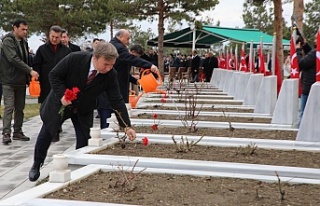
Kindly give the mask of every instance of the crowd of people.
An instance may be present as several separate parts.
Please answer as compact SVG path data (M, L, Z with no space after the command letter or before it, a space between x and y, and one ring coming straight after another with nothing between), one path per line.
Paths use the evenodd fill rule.
M2 38L0 61L0 102L3 95L4 109L3 118L2 143L8 145L14 140L27 141L31 140L22 131L26 93L26 88L32 77L40 81L41 92L37 102L41 104L39 113L43 123L36 142L34 154L34 162L29 173L29 181L36 181L40 175L40 168L46 157L50 143L59 141L59 134L62 130L61 126L65 120L70 118L74 126L76 135L76 149L86 146L90 137L89 132L93 124L93 112L96 108L100 117L100 128L108 128L107 120L115 110L120 125L127 134L130 140L134 140L136 136L135 132L132 128L125 104L129 102L129 83L138 84L139 75L132 75L130 71L132 66L138 67L142 69L149 68L153 73L158 73L158 55L154 49L150 49L147 55L141 45L133 45L128 49L130 38L130 31L121 28L109 42L97 38L92 40L92 47L88 47L81 51L80 47L72 43L68 31L56 25L49 28L47 41L37 49L35 55L29 48L26 39L29 24L23 20L16 20L13 24L13 30ZM165 72L171 67L178 69L181 67L190 68L192 83L200 80L199 72L202 67L205 77L204 81L210 82L214 68L219 68L218 59L211 50L200 57L196 49L190 55L174 54L164 58ZM302 89L300 115L301 118L312 85L315 81L316 65L316 52L305 42L297 43L297 54L301 76ZM72 101L67 99L64 90L76 88L78 92L76 99ZM13 117L14 124L10 125Z
M130 31L123 29L119 30L111 41L107 42L101 39L93 39L92 48L81 51L80 47L70 42L68 31L56 25L49 28L47 41L37 49L36 54L30 53L26 38L29 24L23 20L16 20L13 24L13 30L2 38L1 49L0 80L3 93L4 106L2 138L2 143L7 146L14 140L27 141L31 140L22 131L26 93L26 89L31 77L39 80L41 91L37 101L41 104L39 113L43 123L37 138L34 153L34 162L29 172L29 181L36 181L40 175L40 169L46 157L51 142L59 141L59 133L64 120L71 118L76 134L76 149L86 146L90 137L89 132L93 124L93 111L98 108L101 118L101 128L107 127L106 120L109 111L115 111L119 124L130 140L134 140L137 136L132 128L125 103L128 103L129 82L137 83L139 77L135 77L130 74L131 66L150 68L152 72L159 72L155 64L157 59L155 52L150 51L149 61L133 54L134 48L131 52L127 49L130 39ZM68 88L77 91L77 98L71 101L65 92ZM11 121L14 117L13 132L11 130ZM101 101L103 94L106 98ZM105 109L100 108L101 103Z

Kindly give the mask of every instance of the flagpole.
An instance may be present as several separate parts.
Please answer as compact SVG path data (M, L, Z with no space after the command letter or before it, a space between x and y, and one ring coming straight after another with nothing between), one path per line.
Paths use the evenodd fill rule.
M320 27L319 25L318 31L316 37L316 45L317 43L316 50L316 81L318 81L319 83L320 79Z
M250 72L254 71L253 70L252 66L253 64L252 60L253 62L253 41L252 39L250 43L249 58L249 64Z
M294 40L293 45L294 43L294 48L296 48L297 32L296 27L293 27L292 35Z
M272 55L271 62L272 60L271 65L272 65L271 67L272 75L275 75L275 66L276 50L276 31L274 34L272 48Z
M263 56L263 36L261 36L260 39L260 47L258 51L259 51L259 71L260 73L260 68L265 68L263 66L264 62L261 61L262 59L261 60L260 55ZM263 71L264 73L264 77L265 75L265 71Z

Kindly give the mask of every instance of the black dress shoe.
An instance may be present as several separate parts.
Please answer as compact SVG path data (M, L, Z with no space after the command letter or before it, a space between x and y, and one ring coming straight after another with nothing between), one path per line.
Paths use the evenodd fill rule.
M23 132L16 132L18 133L13 133L13 135L12 139L15 140L26 141L30 141L30 138L26 136L25 136Z
M52 140L52 142L59 142L60 141L60 137L59 133L56 133Z
M11 139L10 134L6 133L4 134L3 135L3 141L2 141L4 145L7 145L12 142Z
M29 180L32 182L37 181L40 176L40 169L43 164L44 163L40 163L34 162L29 172Z

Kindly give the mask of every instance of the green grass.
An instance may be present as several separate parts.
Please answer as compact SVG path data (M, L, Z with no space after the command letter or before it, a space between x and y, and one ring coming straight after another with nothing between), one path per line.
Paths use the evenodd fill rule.
M34 104L27 104L25 105L24 114L24 119L27 120L35 116L39 115L40 104L36 104L38 103ZM3 107L2 105L0 109L1 113L1 116L3 116L4 105Z

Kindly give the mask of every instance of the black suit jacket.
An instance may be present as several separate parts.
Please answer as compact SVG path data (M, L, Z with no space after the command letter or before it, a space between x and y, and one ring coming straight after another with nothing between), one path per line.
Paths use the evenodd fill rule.
M201 61L200 57L197 55L193 57L191 63L191 68L192 72L197 73L198 73L200 65L200 61Z
M211 72L214 68L218 68L218 61L217 57L213 56L210 58L209 57L208 63L208 67L210 71L211 69Z
M79 46L74 44L70 42L69 43L69 47L72 52L81 51L80 47Z
M52 70L49 75L50 84L52 89L42 105L41 104L40 115L43 122L53 136L61 124L61 115L58 113L62 105L60 101L66 89L69 88L77 87L81 90L75 101L73 101L72 105L77 111L77 115L83 130L89 135L89 131L93 124L93 111L96 106L96 99L101 93L105 91L109 98L112 108L120 113L125 123L119 121L120 126L124 127L127 126L131 126L127 110L123 99L120 93L117 77L117 72L113 69L104 75L100 73L95 77L91 83L87 85L86 83L91 63L92 53L86 52L76 52L70 54L57 64Z
M49 93L51 89L49 81L49 73L58 63L61 60L70 53L71 53L71 50L67 47L61 43L57 45L57 48L55 52L54 52L53 48L49 42L46 42L46 43L40 46L37 51L34 60L33 65L33 69L39 73L39 78L41 89L40 95L38 99L39 104L40 103L44 103L43 102Z
M152 64L152 63L140 58L133 55L129 53L128 49L116 38L114 38L109 42L114 45L117 50L119 55L114 66L118 73L118 81L120 86L120 90L124 100L127 104L129 101L129 79L132 83L136 83L136 80L130 74L130 70L132 65L133 66L144 68L151 68Z

